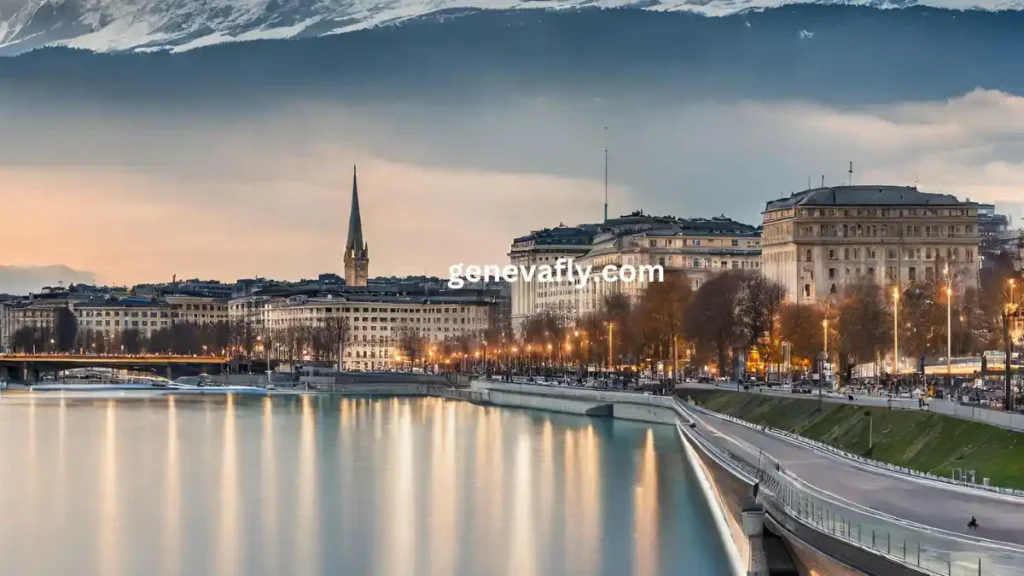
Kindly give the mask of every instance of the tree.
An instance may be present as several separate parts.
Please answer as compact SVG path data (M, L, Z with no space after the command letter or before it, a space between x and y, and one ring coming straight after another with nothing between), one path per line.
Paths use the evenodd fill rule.
M744 280L740 274L729 271L718 275L702 285L695 295L687 317L687 333L694 342L699 356L716 358L720 376L732 372L729 362L730 352L743 342L742 327L739 322L737 311Z
M119 337L120 345L123 349L124 353L131 354L138 354L142 352L144 345L144 338L141 332L136 328L127 328L120 332Z
M875 362L888 348L891 341L891 319L884 292L881 287L871 281L846 286L842 295L838 309L838 335L843 353L853 358L855 363Z
M780 320L781 338L790 344L792 354L796 357L809 360L814 358L822 348L823 344L822 325L824 315L820 307L809 304L785 303L780 309Z
M236 352L242 353L251 358L256 341L256 334L251 325L245 321L240 319L232 322L230 331L231 339L231 345L236 348ZM285 341L284 334L281 334L281 341Z
M770 359L771 335L774 329L777 316L785 294L784 288L778 283L759 274L742 274L742 288L739 293L737 314L744 348L755 348L766 365Z
M170 349L173 354L180 355L186 355L199 354L203 352L200 340L200 331L199 327L195 322L174 322L170 328Z
M944 300L940 300L940 286L933 279L920 282L916 282L904 290L900 298L899 309L901 352L914 358L937 354L946 349L946 306Z
M535 345L548 343L553 339L560 342L562 336L563 328L561 319L550 312L542 312L537 314L532 315L526 319L522 327L522 337L524 341Z
M162 328L151 333L147 346L147 351L151 353L169 353L172 348L172 341L171 330L167 328Z
M74 349L78 334L78 322L74 313L68 307L60 307L55 310L54 325L54 338L56 349L63 352L67 352Z
M328 351L327 358L336 360L340 364L341 362L342 344L348 341L349 329L348 319L342 316L330 316L325 319L322 328L321 326L322 334L321 338Z
M12 345L15 350L23 353L32 352L33 350L42 339L39 329L32 326L23 326L14 332L12 336Z
M398 345L403 354L409 361L411 365L415 365L418 360L422 360L427 344L426 338L421 334L419 330L410 326L411 327L403 327L398 336Z
M693 296L689 278L677 272L666 276L663 282L650 283L644 293L637 308L639 324L646 328L645 339L653 351L656 346L661 359L674 359L678 356L677 352L678 338L686 333L686 318ZM673 366L673 374L678 376L678 367Z

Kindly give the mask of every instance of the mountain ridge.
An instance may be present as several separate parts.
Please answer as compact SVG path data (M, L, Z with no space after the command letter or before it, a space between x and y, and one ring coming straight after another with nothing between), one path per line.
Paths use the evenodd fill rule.
M428 17L455 17L459 12L527 10L563 11L589 9L630 9L657 12L688 12L709 17L721 17L801 5L861 6L879 9L928 8L939 10L978 11L1024 11L1024 0L873 0L865 1L826 0L382 0L375 2L363 0L14 0L5 4L0 1L0 55L14 55L42 47L63 46L99 52L150 51L185 51L211 45L252 40L309 38L338 34Z

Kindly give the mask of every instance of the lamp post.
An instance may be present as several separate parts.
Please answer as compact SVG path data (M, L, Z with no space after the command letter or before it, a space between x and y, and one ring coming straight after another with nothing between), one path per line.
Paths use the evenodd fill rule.
M1009 326L1011 314L1016 311L1016 307L1013 301L1013 295L1016 281L1012 278L1008 280L1009 288L1009 299L1004 308L1004 335L1005 349L1004 404L1005 410L1008 412L1013 409L1013 399L1011 379L1012 367L1012 341Z
M951 287L947 286L946 290L947 302L947 386L952 387L951 362L951 344L952 340L951 335L951 303L953 291Z
M893 303L894 301L893 314L894 321L893 328L894 345L893 354L893 386L895 386L895 380L898 374L898 319L899 297L899 291L898 287L893 287Z
M609 372L614 368L613 353L613 336L614 322L608 322L609 346Z

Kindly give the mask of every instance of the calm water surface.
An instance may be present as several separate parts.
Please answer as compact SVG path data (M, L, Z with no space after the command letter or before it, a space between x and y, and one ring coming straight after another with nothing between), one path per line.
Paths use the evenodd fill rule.
M37 394L5 394L0 400L0 573L7 575L352 575L674 575L727 575L727 560L698 486L684 458L676 432L670 427L481 406L438 399L347 399L313 396L264 398L242 397L63 398Z

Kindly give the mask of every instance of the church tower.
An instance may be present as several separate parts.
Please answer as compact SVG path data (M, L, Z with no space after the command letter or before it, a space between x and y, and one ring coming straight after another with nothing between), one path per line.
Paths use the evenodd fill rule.
M368 245L363 238L359 205L356 168L354 165L353 170L352 195L348 235L344 258L344 271L346 286L366 286L368 278L368 266L369 262Z

